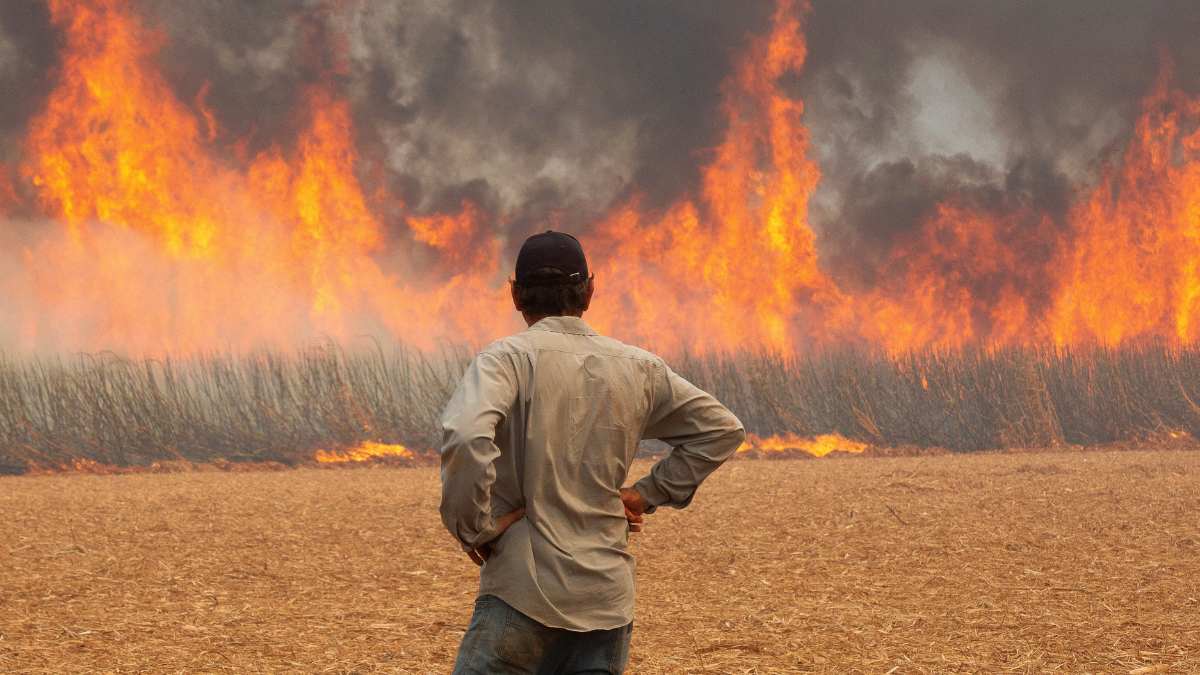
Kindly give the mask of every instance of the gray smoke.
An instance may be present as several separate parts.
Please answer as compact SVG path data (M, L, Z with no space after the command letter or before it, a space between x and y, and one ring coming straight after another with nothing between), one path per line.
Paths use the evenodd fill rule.
M0 101L0 160L13 165L19 158L20 143L27 120L39 110L52 85L50 74L57 62L57 46L49 29L48 11L43 3L32 0L13 0L0 3L0 91L7 92Z
M564 226L581 226L632 188L644 193L651 204L665 204L694 185L701 151L716 142L722 122L716 103L719 85L747 37L767 27L771 4L739 8L718 0L673 3L536 1L520 3L459 1L341 3L330 7L314 2L180 3L158 0L142 3L172 34L163 61L181 96L191 96L208 82L208 100L230 138L251 139L250 148L287 139L303 87L334 68L353 101L361 150L389 169L389 189L419 210L453 210L467 197L520 231L543 225L551 215ZM343 63L330 63L333 51L346 55Z
M1136 118L1140 99L1151 87L1166 54L1176 64L1176 84L1194 92L1200 84L1200 47L1194 37L1200 29L1200 4L1167 0L1134 3L1091 0L1028 1L934 0L922 2L818 1L807 25L811 57L800 84L824 180L812 214L832 269L852 283L872 285L880 271L875 265L896 242L912 236L938 203L950 197L999 212L1030 204L1060 221L1073 195L1096 179L1100 166L1117 158Z

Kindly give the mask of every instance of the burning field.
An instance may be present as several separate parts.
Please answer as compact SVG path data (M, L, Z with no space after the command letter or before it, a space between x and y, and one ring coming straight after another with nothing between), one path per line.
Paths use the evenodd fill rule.
M763 2L738 11L697 2L645 11L646 39L624 31L619 8L464 6L446 14L400 3L272 3L222 10L147 1L54 0L15 3L0 12L0 76L17 96L0 121L0 467L8 472L87 465L144 465L156 461L368 459L429 451L436 412L466 357L481 344L519 328L505 287L514 248L527 234L554 226L581 234L600 289L586 319L601 331L660 351L686 375L716 389L766 448L799 445L824 453L819 437L834 434L857 447L921 446L965 450L1188 438L1197 431L1195 354L1199 317L1200 112L1193 66L1200 62L1178 4L1147 3L1134 22L1072 6L1059 13L1018 7L941 12L916 4L904 15L879 6L847 35L845 3ZM1091 27L1073 43L1087 52L1030 67L977 28L987 23L1047 26L1046 34L1020 34L1030 53L1061 48L1055 28ZM629 42L627 58L580 39L604 29ZM929 131L932 126L990 124L988 139Z
M596 297L585 318L599 332L652 349L739 415L750 437L689 511L656 515L637 547L641 588L632 666L635 672L1199 671L1200 494L1200 89L1200 4L1158 0L1134 3L797 0L659 2L266 0L250 3L189 3L164 0L5 0L0 8L0 281L0 475L0 493L0 671L230 671L445 672L466 620L475 572L436 522L438 414L478 347L521 328L507 285L516 249L528 235L551 228L579 234L595 274Z
M646 532L634 539L639 588L631 673L953 672L1068 672L1181 673L1200 670L1200 455L1185 451L1014 454L730 463L715 474L689 509L653 515ZM437 520L438 478L433 468L4 478L0 496L0 671L21 672L448 672L475 595L475 569Z

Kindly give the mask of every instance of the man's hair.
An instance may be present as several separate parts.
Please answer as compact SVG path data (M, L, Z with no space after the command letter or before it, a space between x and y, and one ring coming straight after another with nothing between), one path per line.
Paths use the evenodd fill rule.
M590 279L574 282L556 268L539 268L530 275L530 282L524 285L514 282L516 293L516 302L520 311L531 315L552 316L579 313L587 308L587 289Z

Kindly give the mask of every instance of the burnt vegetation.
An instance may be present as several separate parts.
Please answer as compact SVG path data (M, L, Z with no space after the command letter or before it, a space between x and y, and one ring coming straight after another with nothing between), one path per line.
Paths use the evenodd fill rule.
M471 352L458 346L430 354L399 347L350 350L328 345L300 351L133 360L106 354L72 357L0 357L0 471L17 474L33 468L67 468L83 460L118 466L148 465L158 461L271 461L293 464L311 460L316 450L352 447L366 441L401 443L418 451L437 447L437 418ZM687 356L671 360L675 369L715 394L735 411L752 433L813 435L836 433L880 447L946 448L957 451L1191 439L1200 434L1200 348L1148 343L1109 349L1014 348L915 353L895 358L864 350L825 351L790 357L766 354Z

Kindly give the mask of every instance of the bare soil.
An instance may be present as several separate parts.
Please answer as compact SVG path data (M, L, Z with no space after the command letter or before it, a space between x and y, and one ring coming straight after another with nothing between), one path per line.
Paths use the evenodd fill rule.
M692 508L655 514L633 544L640 565L631 673L952 672L1200 672L1200 452L1129 451L730 462L702 488ZM477 571L442 529L436 514L439 481L434 467L333 471L30 476L0 479L0 672L448 672L475 595Z

